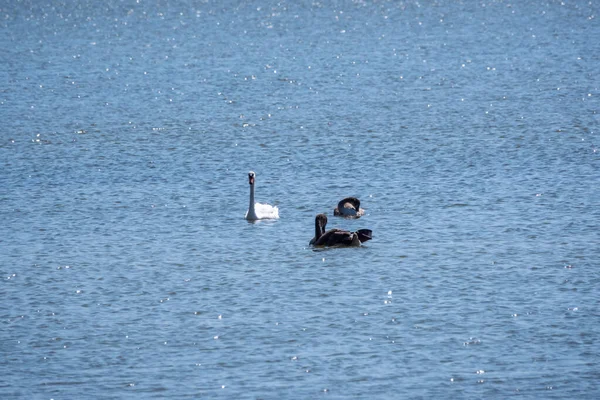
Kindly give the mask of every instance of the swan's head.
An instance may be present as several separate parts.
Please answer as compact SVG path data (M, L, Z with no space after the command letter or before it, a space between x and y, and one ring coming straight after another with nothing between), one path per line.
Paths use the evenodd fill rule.
M252 171L251 170L248 174L249 182L250 185L253 185L255 180L255 173Z

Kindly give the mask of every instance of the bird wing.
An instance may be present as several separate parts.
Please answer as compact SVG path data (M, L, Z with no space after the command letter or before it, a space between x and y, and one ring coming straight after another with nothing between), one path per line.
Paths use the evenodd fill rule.
M323 234L316 242L315 245L335 246L336 245L347 245L345 246L353 245L354 233L348 231L337 229L331 229Z

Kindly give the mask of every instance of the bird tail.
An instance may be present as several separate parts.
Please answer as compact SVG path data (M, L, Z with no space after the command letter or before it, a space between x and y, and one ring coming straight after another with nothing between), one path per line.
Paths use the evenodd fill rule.
M356 232L361 243L372 239L372 230L368 229L360 229L356 231Z

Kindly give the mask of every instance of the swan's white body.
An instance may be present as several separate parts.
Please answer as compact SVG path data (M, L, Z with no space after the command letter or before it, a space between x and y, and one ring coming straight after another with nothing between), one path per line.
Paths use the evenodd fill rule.
M271 219L279 219L278 207L267 204L259 203L254 203L254 207L251 207L246 214L246 219L250 220Z
M251 170L248 175L249 177L250 190L249 207L245 217L249 221L265 219L278 219L279 217L278 207L266 204L255 202L254 196L255 178L255 173Z

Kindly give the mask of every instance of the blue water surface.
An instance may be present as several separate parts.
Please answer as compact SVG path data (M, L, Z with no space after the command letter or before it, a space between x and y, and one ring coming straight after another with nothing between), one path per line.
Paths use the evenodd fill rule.
M0 399L151 398L303 399L494 398L594 398L600 396L600 6L597 1L173 1L169 0L43 1L7 0L0 7ZM329 227L373 229L373 239L359 248L310 249L317 213L329 214ZM256 171L256 200L278 206L281 219L247 223L248 170ZM367 215L355 221L333 217L332 209L345 196L359 196Z

